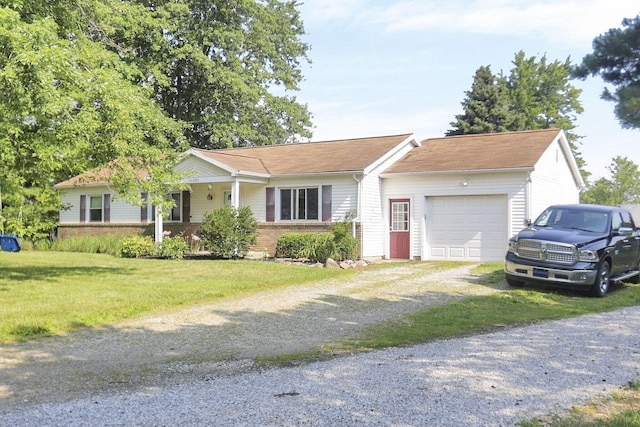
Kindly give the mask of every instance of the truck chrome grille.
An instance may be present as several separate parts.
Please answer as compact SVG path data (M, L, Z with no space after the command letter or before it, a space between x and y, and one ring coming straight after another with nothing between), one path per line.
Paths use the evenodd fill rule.
M517 252L520 257L533 260L547 261L562 264L570 265L575 263L578 258L576 248L572 245L559 244L555 242L551 242L536 240L522 239L517 242L518 247Z

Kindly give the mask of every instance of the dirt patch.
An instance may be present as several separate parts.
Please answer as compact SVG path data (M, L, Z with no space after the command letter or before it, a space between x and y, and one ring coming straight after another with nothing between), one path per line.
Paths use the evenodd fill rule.
M355 336L366 326L472 295L490 294L501 289L480 285L471 273L472 265L440 271L428 270L425 263L408 263L397 267L366 270L349 279L321 281L285 290L259 292L248 296L190 308L161 315L141 318L97 330L85 330L65 336L30 343L0 346L0 406L6 409L50 401L62 401L118 390L142 389L169 383L178 383L187 378L226 375L257 368L251 359L308 351L350 336Z

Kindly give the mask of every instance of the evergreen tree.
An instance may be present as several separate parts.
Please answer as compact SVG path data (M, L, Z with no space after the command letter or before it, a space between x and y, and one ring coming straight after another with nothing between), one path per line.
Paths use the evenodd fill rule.
M590 174L583 169L584 163L577 148L577 143L580 137L572 132L576 115L583 111L579 98L581 91L569 83L572 67L569 59L563 62L557 61L548 63L545 55L539 61L535 56L527 58L521 50L515 56L512 68L507 76L499 75L494 77L488 66L480 67L476 72L471 90L466 92L466 99L462 102L464 113L456 116L456 120L450 124L455 128L448 130L446 136L469 134L559 128L565 130L571 147L584 177Z
M593 53L586 55L581 63L573 72L576 77L585 78L589 75L600 75L605 82L613 84L616 88L613 94L605 87L602 98L616 103L615 112L623 128L640 128L640 14L634 18L622 20L622 28L615 28L593 39Z
M445 136L483 133L504 132L508 130L510 126L509 99L503 77L493 75L489 66L482 66L476 71L470 92L465 92L466 97L462 104L464 113L456 116L456 121L450 123L453 128L447 132Z

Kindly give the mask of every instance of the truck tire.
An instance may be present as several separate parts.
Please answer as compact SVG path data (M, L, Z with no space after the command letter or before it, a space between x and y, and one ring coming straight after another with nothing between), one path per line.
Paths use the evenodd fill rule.
M509 287L522 287L524 284L525 283L521 281L513 278L509 276L506 276L506 281Z
M590 290L591 296L603 298L606 295L609 289L610 285L610 270L609 263L605 261L602 261L598 269L598 273L595 281Z
M633 276L629 281L630 283L635 284L640 284L640 274ZM636 270L640 271L640 261L637 266L636 264Z

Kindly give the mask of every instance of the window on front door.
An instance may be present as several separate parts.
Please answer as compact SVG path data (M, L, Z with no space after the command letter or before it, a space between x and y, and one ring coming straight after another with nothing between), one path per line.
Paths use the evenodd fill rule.
M409 231L409 202L393 202L392 205L391 231L395 232L400 231Z
M318 198L319 192L317 187L315 188L307 188L285 189L280 189L280 220L318 220L319 205Z

